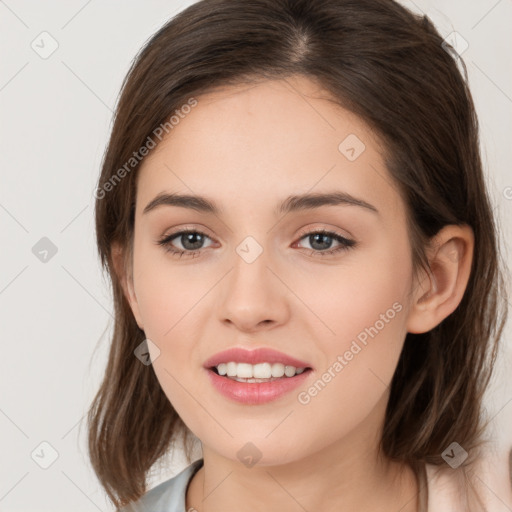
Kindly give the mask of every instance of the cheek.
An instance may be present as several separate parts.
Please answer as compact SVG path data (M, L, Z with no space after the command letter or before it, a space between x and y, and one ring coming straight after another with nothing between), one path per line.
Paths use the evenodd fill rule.
M207 275L198 272L193 265L178 264L165 251L141 246L135 251L134 264L135 286L138 306L144 325L145 334L159 349L152 353L153 368L164 393L187 425L191 414L193 417L196 405L190 394L196 395L195 382L196 377L191 369L201 363L194 360L195 354L194 349L196 341L204 335L200 332L208 320L208 295L204 296L217 280L212 272Z
M321 351L327 354L336 354L349 349L352 341L358 338L362 343L373 334L379 338L379 346L400 345L402 340L399 334L403 331L412 271L407 248L399 249L380 245L378 250L351 255L345 263L336 268L323 268L311 277L306 276L296 283L297 296L307 297L306 303L322 322L322 339L325 344Z
M204 275L196 270L193 265L179 265L170 254L166 254L163 249L149 248L141 245L135 253L134 262L135 288L139 310L144 323L144 329L148 339L152 337L165 343L174 336L174 332L182 331L187 324L190 330L190 322L197 321L197 316L201 309L197 307L208 289L212 287L215 282L212 275Z
M317 312L323 323L330 330L323 329L324 335L317 337L320 351L324 356L314 386L305 390L299 402L309 409L307 414L313 418L326 410L332 411L332 420L346 427L348 422L360 420L368 414L385 393L394 373L404 341L411 267L406 246L401 253L398 247L395 251L390 248L388 252L382 250L373 256L359 260L357 265L351 265L329 274L329 279L325 279L325 286L316 286L315 293L309 295L311 309Z

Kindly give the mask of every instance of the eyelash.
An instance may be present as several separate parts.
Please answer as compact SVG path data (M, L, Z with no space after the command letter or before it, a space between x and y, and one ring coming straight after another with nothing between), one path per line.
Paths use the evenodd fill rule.
M346 238L334 232L323 230L317 230L304 233L301 234L299 241L308 236L319 234L326 235L334 239L340 243L340 246L336 247L336 248L323 251L312 249L310 255L319 256L328 256L339 252L348 250L356 246L357 242ZM171 245L171 241L183 235L190 234L198 234L208 238L211 238L200 230L190 229L173 233L164 237L157 242L157 244L164 247L164 250L172 255L180 258L184 255L193 258L199 255L201 249L193 251L177 249Z

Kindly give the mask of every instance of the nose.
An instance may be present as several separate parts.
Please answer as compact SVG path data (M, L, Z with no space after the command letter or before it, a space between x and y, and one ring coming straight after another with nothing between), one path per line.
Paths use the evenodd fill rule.
M290 310L288 299L290 293L285 284L286 280L277 273L264 250L254 261L250 262L236 253L234 259L234 267L224 281L219 304L221 321L244 332L255 332L262 329L269 329L285 323L289 319Z

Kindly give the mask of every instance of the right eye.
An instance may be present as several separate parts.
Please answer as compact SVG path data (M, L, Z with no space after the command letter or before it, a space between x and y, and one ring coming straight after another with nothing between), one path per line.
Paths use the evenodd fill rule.
M199 255L199 251L202 247L205 238L211 239L204 233L197 230L182 230L165 236L156 243L164 247L165 251L177 256L182 257L184 254L187 257L195 257ZM182 246L182 248L177 248L172 244L176 238Z

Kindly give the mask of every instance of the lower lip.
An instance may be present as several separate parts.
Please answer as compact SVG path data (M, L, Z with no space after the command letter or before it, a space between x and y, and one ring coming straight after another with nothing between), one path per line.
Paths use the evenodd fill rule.
M243 404L250 405L264 404L277 399L286 394L292 391L302 384L308 377L311 370L309 369L293 377L283 377L270 382L252 383L239 382L219 375L212 370L208 369L207 371L213 385L221 394L230 399Z

